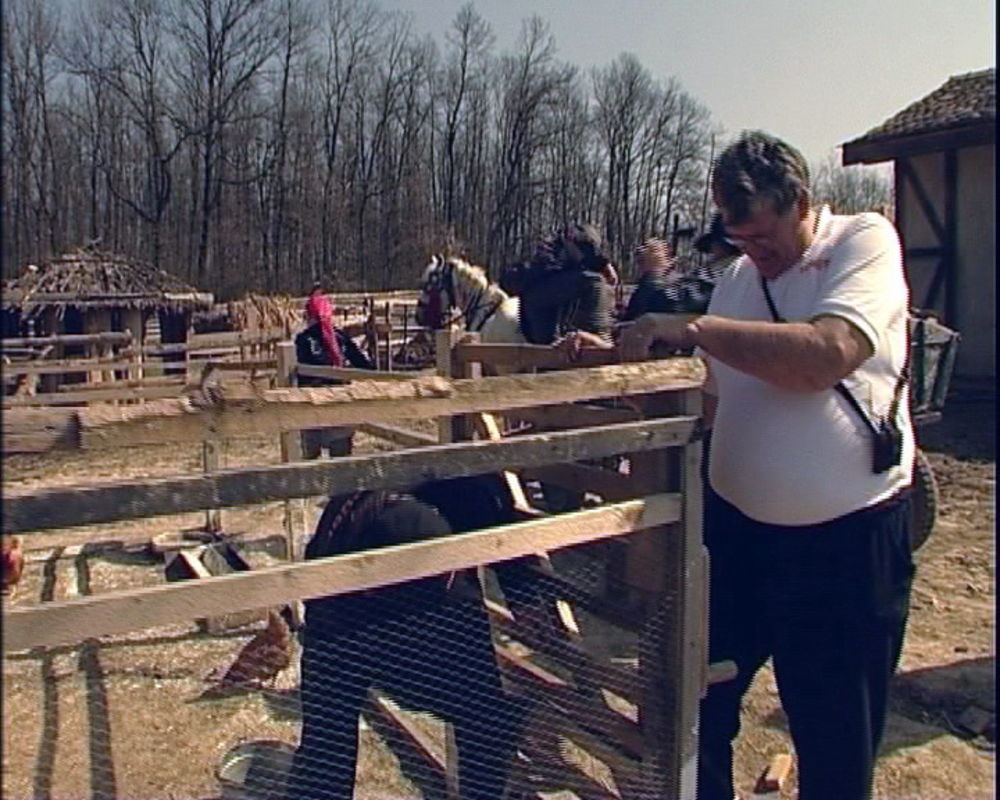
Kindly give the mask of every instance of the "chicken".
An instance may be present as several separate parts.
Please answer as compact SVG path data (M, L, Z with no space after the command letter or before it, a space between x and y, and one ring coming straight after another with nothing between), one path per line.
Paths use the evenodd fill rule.
M267 626L243 646L233 663L219 681L222 686L243 686L268 680L273 684L278 674L291 664L293 648L290 628L278 611L269 610Z
M0 576L0 588L3 594L8 594L20 579L24 568L24 556L22 551L20 538L15 536L4 537L2 545L2 576Z

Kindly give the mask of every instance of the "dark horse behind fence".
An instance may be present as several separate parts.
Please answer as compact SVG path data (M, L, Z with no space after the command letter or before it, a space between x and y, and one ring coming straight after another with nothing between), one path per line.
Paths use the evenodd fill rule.
M524 706L503 691L481 590L472 572L431 577L396 585L307 601L301 670L302 734L289 783L288 800L348 800L352 797L358 751L358 719L369 689L378 688L407 708L432 711L455 725L459 780L463 800L497 800L502 794ZM406 494L370 490L331 498L305 551L308 559L403 543L514 522L516 515L502 482L495 475L428 482ZM513 611L534 599L527 574L516 560L497 569L497 576Z

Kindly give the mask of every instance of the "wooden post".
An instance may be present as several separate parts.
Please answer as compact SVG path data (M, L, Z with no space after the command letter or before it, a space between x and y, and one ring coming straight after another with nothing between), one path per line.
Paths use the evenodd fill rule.
M55 335L59 333L57 312L55 308L49 307L44 311L40 320L42 329L35 331L36 336ZM39 377L38 392L55 392L64 379L65 375L53 374L51 375L43 375ZM50 354L51 359L63 359L65 350L63 344L56 344Z
M410 304L404 302L403 306L402 329L402 335L401 352L405 360L408 353L409 338L408 333L408 321Z
M205 475L220 470L220 458L221 442L216 439L204 441L202 446L203 466ZM205 531L211 533L218 533L222 531L221 509L205 509Z
M640 635L639 672L642 688L639 719L646 745L642 785L628 795L639 799L667 797L693 800L696 788L698 704L707 682L707 564L702 543L701 496L701 440L679 448L631 457L634 477L644 491L682 491L683 517L679 524L656 527L630 537L627 579L640 593L644 608L644 624ZM667 413L701 414L700 390L688 390L681 396L652 396L647 404L651 416L663 416Z
M435 332L435 348L436 370L437 374L446 377L455 377L459 374L454 359L454 348L461 334L455 329L450 327ZM440 443L460 441L461 422L460 418L449 416L438 418L438 435Z
M124 312L124 327L131 335L131 341L130 346L133 352L133 361L134 365L131 369L128 376L130 380L141 380L143 376L143 359L142 350L144 337L143 332L143 313L141 309L129 309Z
M387 300L385 306L385 310L386 332L385 336L386 350L386 369L391 372L393 369L392 346L392 333L393 329L392 322L392 305L391 301Z
M300 560L303 548L304 538L307 534L306 527L306 510L304 497L285 501L284 518L287 557L291 561ZM276 386L297 386L295 345L291 340L277 343L277 365ZM280 434L282 461L287 463L303 460L300 431L295 430Z

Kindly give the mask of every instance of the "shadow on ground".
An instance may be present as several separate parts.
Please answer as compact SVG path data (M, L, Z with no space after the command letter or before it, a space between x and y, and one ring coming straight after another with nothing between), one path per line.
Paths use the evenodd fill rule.
M969 740L977 739L977 734L963 726L968 719L995 717L995 656L963 660L936 666L912 670L895 676L890 692L888 721L882 748L883 755L908 747L918 746L943 735L950 735ZM788 726L786 714L778 707L765 718L766 726L788 733ZM979 736L985 746L995 744L995 724L991 722L989 728Z

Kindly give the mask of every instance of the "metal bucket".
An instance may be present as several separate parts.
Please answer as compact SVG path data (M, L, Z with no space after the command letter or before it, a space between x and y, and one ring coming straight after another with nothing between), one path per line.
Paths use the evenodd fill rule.
M222 758L216 771L216 777L220 784L222 800L283 800L295 750L293 746L284 741L265 739L246 742L231 748Z

